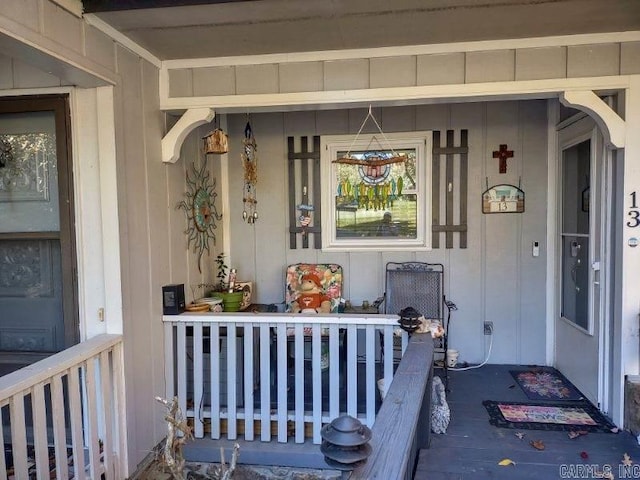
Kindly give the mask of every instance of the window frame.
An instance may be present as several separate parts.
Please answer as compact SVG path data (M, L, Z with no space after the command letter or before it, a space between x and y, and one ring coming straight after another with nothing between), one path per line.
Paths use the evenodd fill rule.
M327 135L321 137L321 179L323 187L321 192L323 217L322 222L322 251L341 251L346 252L369 251L418 251L431 250L431 201L432 131L417 131L382 134L361 134L354 139L354 135ZM391 237L337 238L336 225L337 218L336 201L337 184L336 179L336 164L331 162L337 158L338 152L353 151L361 151L369 149L374 144L378 150L399 150L416 149L416 239L406 239Z

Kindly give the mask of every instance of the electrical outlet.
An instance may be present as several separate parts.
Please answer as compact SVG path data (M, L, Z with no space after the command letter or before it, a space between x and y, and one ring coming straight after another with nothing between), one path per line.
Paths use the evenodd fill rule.
M493 322L491 321L485 321L484 324L484 335L492 335L493 331Z

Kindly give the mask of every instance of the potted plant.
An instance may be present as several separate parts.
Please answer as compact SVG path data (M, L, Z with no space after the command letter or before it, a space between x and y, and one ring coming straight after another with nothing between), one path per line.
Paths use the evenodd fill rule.
M228 312L232 312L240 310L244 294L242 288L236 288L235 270L233 269L229 273L229 268L225 262L224 253L221 253L216 256L215 262L216 262L217 273L216 277L218 281L208 295L214 297L221 298L223 305L223 311ZM204 285L206 287L211 285Z

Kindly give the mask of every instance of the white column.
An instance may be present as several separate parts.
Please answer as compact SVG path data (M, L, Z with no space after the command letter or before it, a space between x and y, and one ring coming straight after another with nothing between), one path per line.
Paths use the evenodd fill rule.
M614 216L621 236L617 237L619 250L617 266L618 275L614 278L620 282L616 287L616 306L614 318L614 338L613 351L620 354L614 355L613 376L612 381L613 393L612 418L617 425L622 425L624 416L624 375L636 375L640 373L639 329L638 316L640 312L640 246L633 247L628 243L634 238L640 239L640 208L632 208L633 192L636 196L636 207L640 206L640 75L630 76L630 81L625 100L626 137L624 153L623 179L620 186L624 196L617 202ZM634 215L639 215L636 223Z

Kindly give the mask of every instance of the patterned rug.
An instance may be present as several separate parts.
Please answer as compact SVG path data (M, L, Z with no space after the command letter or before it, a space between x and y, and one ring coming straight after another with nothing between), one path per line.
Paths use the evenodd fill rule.
M579 390L560 373L556 369L548 367L537 367L527 370L510 370L510 373L529 399L536 400L554 400L575 401L584 400L584 397Z
M563 431L576 430L591 432L611 433L616 427L603 416L594 406L587 402L568 405L564 403L551 403L482 401L490 416L490 424L502 428L544 430L559 430Z

